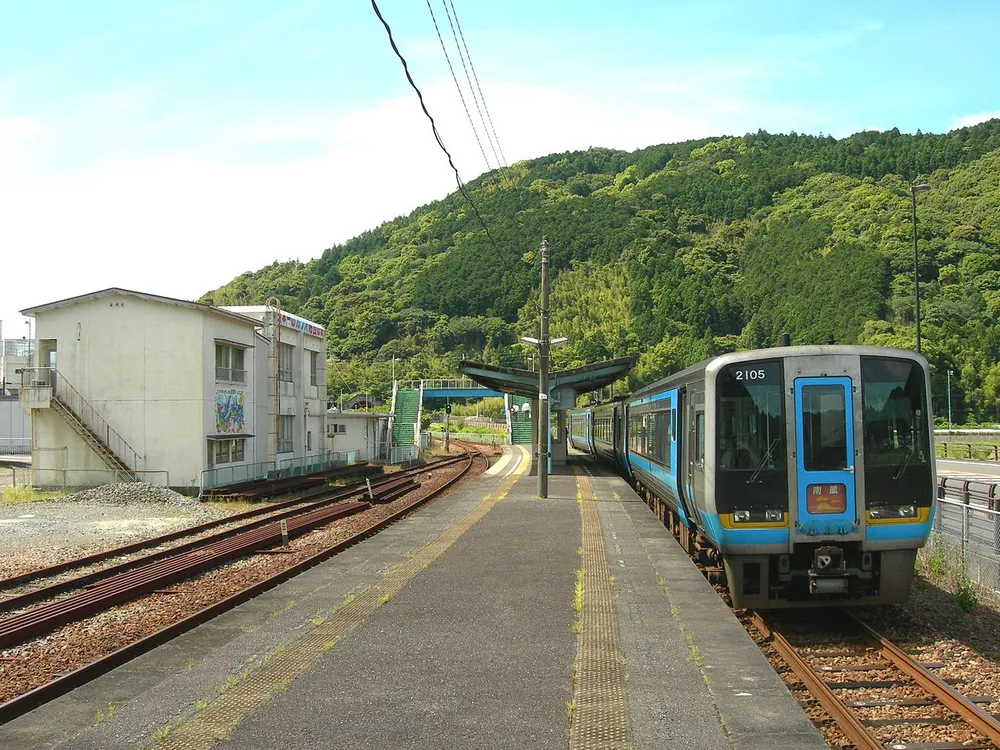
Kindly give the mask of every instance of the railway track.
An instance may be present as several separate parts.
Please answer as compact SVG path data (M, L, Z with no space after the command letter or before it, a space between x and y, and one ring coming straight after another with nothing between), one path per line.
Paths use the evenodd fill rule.
M312 508L335 502L358 498L369 491L378 491L403 477L411 477L464 459L460 456L413 468L373 481L373 471L361 471L360 476L366 480L340 487L326 485L316 486L317 479L303 486L310 487L288 500L263 506L165 534L66 561L0 580L0 591L18 588L14 593L0 596L0 613L12 611L84 586L92 585L108 577L202 546L207 542L223 540L234 534L297 516ZM94 568L87 573L67 578L66 574L86 568ZM207 537L207 532L222 526L232 527ZM57 582L46 584L42 582L57 576L61 577ZM120 561L105 567L96 567L110 560ZM144 555L137 554L151 549L157 550Z
M851 746L868 750L994 750L1000 747L1000 721L979 706L992 703L998 696L967 696L958 691L962 680L941 678L934 672L946 665L942 663L919 663L893 643L841 609L790 613L747 613L752 625L788 666L812 698L804 701L806 710L815 713L814 701L830 716Z
M115 604L162 591L170 583L185 580L187 585L198 586L197 574L256 551L262 551L313 528L353 515L362 520L364 510L382 506L392 511L361 525L354 533L222 599L177 619L149 634L79 664L52 679L45 678L0 705L0 724L64 693L157 646L313 566L401 518L454 485L480 460L488 466L489 460L481 451L469 451L456 458L392 475L384 482L352 489L355 494L363 490L367 499L397 504L376 506L367 501L319 503L283 523L269 518L265 524L237 533L228 531L194 549L187 549L112 575L73 594L0 618L0 649L12 647L62 624L104 611ZM428 491L421 492L415 477L453 466L454 477ZM19 657L6 656L1 662L15 662ZM22 660L30 664L32 657L25 653Z

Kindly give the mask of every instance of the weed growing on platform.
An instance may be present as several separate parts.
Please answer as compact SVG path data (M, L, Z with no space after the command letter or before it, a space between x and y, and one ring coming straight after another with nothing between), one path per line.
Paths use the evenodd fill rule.
M193 669L197 662L193 657L188 657L185 663L185 666L187 670Z
M218 692L220 696L225 694L239 684L240 679L234 675L229 675L224 683L219 687Z
M201 713L208 706L207 702L201 700L197 700L195 704L194 710L196 714Z
M584 571L581 569L576 569L575 574L576 580L574 586L573 609L578 614L582 611L583 603L584 589L583 585L584 581Z
M615 577L613 576L609 576L608 581L610 586L614 588L615 582Z
M332 640L325 642L322 647L322 652L325 653L332 649L341 638L337 637Z
M575 699L572 699L566 702L566 709L568 721L572 723L573 716L575 709Z
M378 601L378 606L380 607L389 602L392 598L391 594L384 594Z
M171 732L175 731L181 727L183 723L183 718L179 716L176 720L162 727L153 734L153 738L155 742L159 742L165 740Z
M281 643L269 654L264 657L263 662L264 665L268 664L270 661L285 651L285 644Z
M577 550L577 555L582 557L583 553L583 549L582 547L578 547Z
M319 616L317 616L310 619L311 624L315 627L318 627L323 624L327 619Z
M95 723L101 723L106 719L110 719L115 715L117 708L114 703L109 703L106 710L99 710L95 715Z

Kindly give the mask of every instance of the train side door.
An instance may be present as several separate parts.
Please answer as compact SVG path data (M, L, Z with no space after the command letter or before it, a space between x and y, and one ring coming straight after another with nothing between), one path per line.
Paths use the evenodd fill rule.
M846 377L799 377L794 380L796 481L797 499L797 531L803 535L823 537L852 535L858 532L856 503L853 393L851 379Z

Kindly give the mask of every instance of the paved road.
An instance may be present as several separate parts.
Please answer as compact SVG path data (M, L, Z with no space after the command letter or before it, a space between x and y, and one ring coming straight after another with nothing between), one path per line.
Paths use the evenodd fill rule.
M968 460L938 459L936 464L938 476L951 478L993 482L1000 481L1000 463Z

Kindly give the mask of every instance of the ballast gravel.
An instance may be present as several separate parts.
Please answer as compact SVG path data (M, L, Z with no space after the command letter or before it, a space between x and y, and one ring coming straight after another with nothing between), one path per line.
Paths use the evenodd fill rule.
M203 505L197 500L158 486L142 484L115 484L86 490L54 500L0 505L0 580L65 560L181 529L220 517L226 513Z

